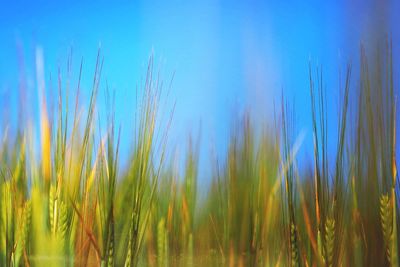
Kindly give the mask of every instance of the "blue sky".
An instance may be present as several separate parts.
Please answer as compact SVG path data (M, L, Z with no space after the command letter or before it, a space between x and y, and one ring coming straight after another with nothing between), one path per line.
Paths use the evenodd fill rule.
M168 82L175 72L171 95L171 99L177 100L173 126L170 135L170 145L183 152L189 132L197 133L200 123L202 128L201 162L203 166L209 165L210 152L215 151L220 157L226 150L232 119L245 109L250 109L258 122L272 118L274 101L279 101L282 90L291 102L295 103L298 130L305 129L307 136L305 148L311 143L311 136L308 79L308 64L322 65L330 98L332 129L335 124L339 70L344 68L347 61L357 62L360 41L368 42L372 27L386 22L393 39L395 58L399 58L399 30L396 24L395 10L400 10L399 1L388 1L386 11L376 4L381 1L334 1L218 1L116 1L112 5L107 1L2 1L0 16L0 93L4 107L14 108L19 75L17 51L17 43L22 47L28 84L34 103L36 88L34 66L34 53L36 45L43 47L46 73L56 77L58 65L64 70L69 49L73 48L73 69L76 77L80 60L84 59L83 78L83 96L87 99L92 78L97 50L100 45L105 59L103 77L116 92L117 119L122 125L123 153L129 150L128 142L134 116L134 104L136 86L145 73L148 57L152 52L155 56L156 67L160 66L164 80ZM311 151L304 148L302 152L305 159ZM104 101L100 95L100 107ZM10 98L12 103L6 104Z

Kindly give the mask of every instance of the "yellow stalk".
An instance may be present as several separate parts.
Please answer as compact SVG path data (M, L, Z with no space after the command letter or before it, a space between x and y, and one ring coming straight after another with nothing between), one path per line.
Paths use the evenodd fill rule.
M41 142L42 164L42 173L44 180L48 183L50 179L51 171L51 151L50 153L51 146L50 137L51 139L49 121L47 111L45 92L44 67L43 52L41 48L36 48L36 62L37 80L39 92L40 114L40 126Z

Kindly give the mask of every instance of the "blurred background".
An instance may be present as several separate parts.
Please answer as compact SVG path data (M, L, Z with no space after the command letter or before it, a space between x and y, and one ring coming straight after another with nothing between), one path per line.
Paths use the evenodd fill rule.
M82 103L87 103L89 99L98 47L104 57L101 90L107 86L116 93L116 123L121 126L121 153L123 162L129 152L134 123L136 90L145 76L149 56L154 55L156 73L159 69L166 86L173 78L171 91L167 101L167 111L176 102L173 123L170 131L169 146L178 159L183 155L190 132L195 138L201 130L200 152L200 183L207 184L209 180L211 157L216 157L223 161L233 122L246 111L251 113L256 125L261 125L266 121L272 125L274 117L274 105L279 108L282 92L294 108L296 115L296 131L305 131L305 139L298 158L308 162L312 157L312 146L309 86L309 66L322 68L328 96L329 145L334 149L337 119L337 108L339 99L340 75L344 76L347 62L357 67L361 42L372 55L377 46L384 43L386 38L392 39L395 68L394 78L399 77L400 43L399 15L400 1L360 1L230 1L117 1L112 5L107 1L14 1L2 0L0 6L0 98L3 114L0 122L14 130L18 122L17 108L20 88L24 88L25 102L33 109L25 115L35 123L39 115L35 63L35 51L37 47L43 48L47 96L50 108L56 104L58 68L63 78L67 76L67 60L72 50L72 85L78 78L80 61L83 57L82 88ZM99 95L99 110L105 110L104 92ZM352 84L357 85L357 72L353 71ZM399 80L394 80L397 89Z

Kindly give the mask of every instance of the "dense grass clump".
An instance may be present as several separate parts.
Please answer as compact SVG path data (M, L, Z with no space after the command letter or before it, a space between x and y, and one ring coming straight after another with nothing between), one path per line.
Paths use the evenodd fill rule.
M347 67L344 80L340 82L340 105L335 136L328 128L328 94L322 72L311 67L309 72L313 150L313 161L307 166L298 166L297 154L303 143L303 134L296 131L295 110L282 96L280 112L274 119L275 124L256 124L248 113L234 123L226 156L212 166L212 182L204 198L199 198L197 184L199 169L200 137L189 139L183 167L168 158L168 131L173 114L164 121L160 118L163 83L158 76L153 75L153 61L151 57L143 85L139 91L134 132L131 137L132 147L127 164L120 168L120 127L115 124L115 111L113 97L106 86L107 114L103 122L96 106L100 86L103 60L99 52L94 73L91 94L87 105L80 103L82 63L76 85L58 78L59 97L56 110L50 112L46 104L42 54L39 49L36 58L37 77L40 97L40 143L35 141L33 124L22 120L14 137L2 130L3 142L0 148L0 266L288 266L399 266L399 204L396 159L396 93L391 48L388 44L384 52L371 61L362 48L358 70ZM334 151L328 151L328 140L336 139ZM69 104L70 92L76 92L75 100Z

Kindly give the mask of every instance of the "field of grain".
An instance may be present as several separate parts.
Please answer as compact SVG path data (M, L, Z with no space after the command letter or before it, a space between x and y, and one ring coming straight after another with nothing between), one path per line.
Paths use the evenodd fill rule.
M174 111L162 110L163 84L154 72L154 61L150 58L144 81L137 93L140 105L131 112L136 115L135 132L131 137L132 148L125 167L120 164L120 127L114 123L115 110L112 95L100 82L104 57L99 51L89 102L79 104L81 72L72 73L78 80L77 84L60 78L55 84L59 91L55 111L51 114L47 105L41 52L36 52L36 67L40 100L40 121L21 121L15 135L7 134L7 128L2 129L0 152L0 266L277 266L399 266L399 188L396 164L396 91L393 74L392 49L389 41L378 58L369 58L364 50L360 48L360 62L346 68L341 75L340 87L336 93L325 90L322 72L310 62L309 75L309 95L312 105L311 117L313 126L314 158L307 166L298 166L297 155L302 146L304 134L295 125L296 110L283 93L277 104L275 117L265 122L254 121L250 113L242 114L232 128L228 151L223 161L208 165L212 181L209 188L198 188L200 144L196 135L189 139L182 172L169 157L168 135ZM327 130L327 98L340 94L340 108L334 151L329 151L327 144L332 130ZM99 120L96 107L99 93L108 95L107 120ZM204 198L199 198L199 190L207 191ZM40 135L36 138L34 129L39 129ZM68 98L60 92L70 92ZM23 112L23 102L19 108Z

